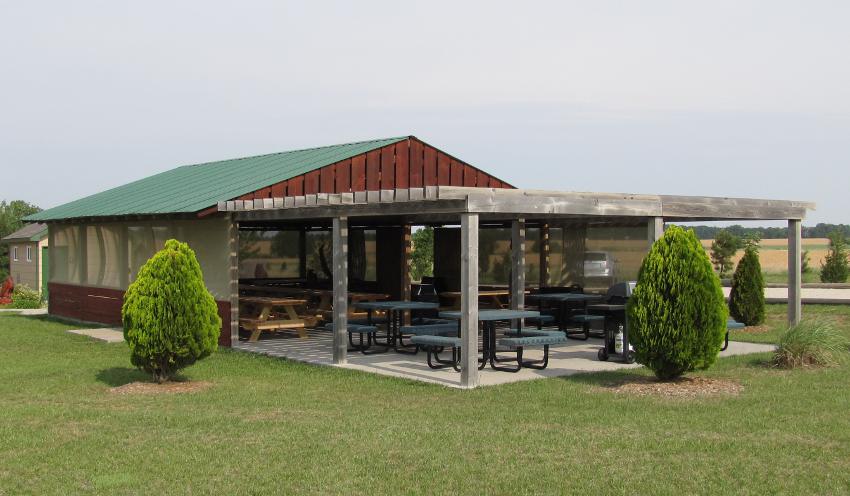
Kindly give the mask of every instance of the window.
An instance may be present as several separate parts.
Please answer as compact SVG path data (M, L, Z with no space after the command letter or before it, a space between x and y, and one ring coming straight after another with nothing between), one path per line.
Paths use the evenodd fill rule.
M16 246L14 246L12 250L13 256L13 261L18 261L18 247Z
M32 248L31 246L27 246L26 249L26 261L28 262L32 262Z

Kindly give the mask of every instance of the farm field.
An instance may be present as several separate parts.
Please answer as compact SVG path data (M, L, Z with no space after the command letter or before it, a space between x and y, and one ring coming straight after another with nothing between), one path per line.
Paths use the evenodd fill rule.
M760 241L760 260L763 270L771 281L767 282L785 282L786 278L778 281L779 277L771 277L772 274L787 274L788 253L787 240L783 239L765 239ZM818 273L823 260L827 253L829 242L827 238L806 238L802 240L803 250L807 250L809 255L809 266L812 270L808 277L804 276L804 282L819 282ZM713 240L708 239L700 241L710 257L710 248ZM734 260L736 264L743 255L743 250L738 250Z

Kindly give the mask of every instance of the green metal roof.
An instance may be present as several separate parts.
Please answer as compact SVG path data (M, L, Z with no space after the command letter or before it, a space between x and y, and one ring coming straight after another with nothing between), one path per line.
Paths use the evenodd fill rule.
M214 206L217 202L231 199L331 164L388 145L408 139L401 137L344 144L183 166L28 216L25 221L42 221L89 217L159 214L192 213Z

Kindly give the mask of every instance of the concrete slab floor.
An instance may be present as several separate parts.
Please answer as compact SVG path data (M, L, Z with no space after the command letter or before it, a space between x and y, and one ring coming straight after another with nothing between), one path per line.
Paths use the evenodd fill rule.
M479 372L480 384L486 386L550 377L567 376L579 373L605 371L641 367L637 364L624 364L610 360L605 362L597 360L597 353L602 344L602 340L592 338L587 341L571 341L564 345L550 348L550 358L548 368L543 370L523 369L516 373L497 371L487 367ZM450 368L435 370L427 366L425 353L421 352L416 355L404 355L389 351L385 353L367 355L357 352L348 352L348 363L339 367L384 375L438 384L460 388L460 374ZM300 339L294 334L281 333L255 342L241 341L233 348L312 364L332 366L332 337L330 332L309 330L307 339ZM775 349L773 345L736 342L732 341L727 350L721 353L720 357L771 351ZM526 359L537 359L542 357L542 349L531 349L524 354Z

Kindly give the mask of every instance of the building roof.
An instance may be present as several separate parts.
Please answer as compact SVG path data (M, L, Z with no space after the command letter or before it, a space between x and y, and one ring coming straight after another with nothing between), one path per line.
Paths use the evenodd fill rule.
M42 223L35 223L31 224L28 224L17 231L2 238L0 242L5 243L13 242L30 241L37 242L47 236L47 225Z
M215 205L220 201L229 200L270 185L373 150L405 140L411 137L400 137L367 141L285 152L183 166L46 210L26 217L25 221L41 221L77 218L190 213L197 212Z

